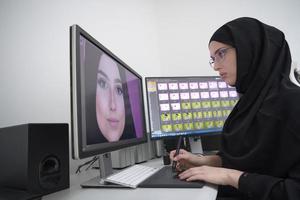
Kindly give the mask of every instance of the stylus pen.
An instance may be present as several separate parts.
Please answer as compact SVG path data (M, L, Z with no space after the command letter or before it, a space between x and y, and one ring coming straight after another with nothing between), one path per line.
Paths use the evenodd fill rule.
M179 153L181 144L182 136L180 136L178 140L178 141L175 154L174 155L175 158ZM172 166L172 171L175 172L176 171L176 167L177 161L173 161Z

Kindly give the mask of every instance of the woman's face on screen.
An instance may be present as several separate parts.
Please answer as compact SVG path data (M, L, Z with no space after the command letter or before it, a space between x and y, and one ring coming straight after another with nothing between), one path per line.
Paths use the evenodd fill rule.
M100 58L97 74L96 101L96 110L97 122L101 132L105 138L109 141L118 141L120 138L123 132L125 124L125 108L124 103L122 83L118 67L116 63L109 57L104 54Z

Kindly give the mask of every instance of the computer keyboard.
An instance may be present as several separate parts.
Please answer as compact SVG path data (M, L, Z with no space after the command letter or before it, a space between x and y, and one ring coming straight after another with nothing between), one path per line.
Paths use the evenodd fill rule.
M136 164L121 171L111 175L104 179L107 183L108 182L125 186L126 187L136 188L138 185L149 177L151 176L161 169L163 167L154 168L156 167L151 167L143 165Z

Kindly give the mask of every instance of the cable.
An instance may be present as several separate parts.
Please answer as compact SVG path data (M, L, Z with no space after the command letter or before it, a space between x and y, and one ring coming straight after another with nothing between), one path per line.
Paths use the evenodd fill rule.
M88 161L83 164L79 165L75 173L77 174L81 172L81 168L87 165L90 165L84 170L87 171L99 158L99 156L95 156L90 160Z

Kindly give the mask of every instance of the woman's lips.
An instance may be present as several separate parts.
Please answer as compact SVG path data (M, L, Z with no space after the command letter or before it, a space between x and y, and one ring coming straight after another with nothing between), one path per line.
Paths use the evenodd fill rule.
M222 79L224 79L226 77L226 73L221 73L219 74Z
M114 118L108 118L107 120L109 124L112 128L117 128L119 123L119 120L118 120Z

